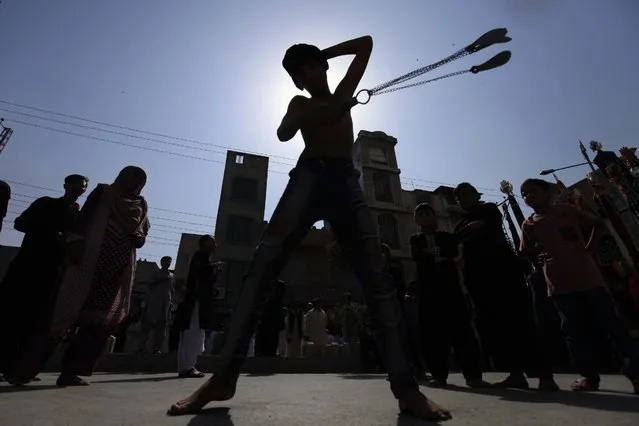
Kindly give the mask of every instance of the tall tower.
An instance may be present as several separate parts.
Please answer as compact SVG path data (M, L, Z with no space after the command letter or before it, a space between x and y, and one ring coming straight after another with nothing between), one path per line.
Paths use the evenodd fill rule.
M406 216L412 213L404 198L404 193L401 187L400 175L395 150L397 139L380 131L371 132L361 130L358 135L353 148L353 156L355 167L361 172L360 183L363 189L367 203L378 226L379 238L394 250L396 255L405 256L409 250L409 237L413 229L406 229Z
M232 303L236 299L239 287L264 227L264 217L266 196L268 165L268 157L232 151L227 151L227 155L216 222L215 235L218 244L217 257L226 263L225 273L220 278L224 284L226 291L226 301Z

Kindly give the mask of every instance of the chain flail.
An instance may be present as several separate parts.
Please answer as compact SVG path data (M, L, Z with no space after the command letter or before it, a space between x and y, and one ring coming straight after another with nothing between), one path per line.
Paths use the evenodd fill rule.
M497 43L505 43L511 41L510 37L506 36L507 30L504 28L490 31L484 34L474 42L443 59L437 62L415 70L379 85L371 89L364 89L359 91L355 97L358 103L363 104L367 104L372 96L393 92L404 89L422 85L444 79L468 73L474 74L501 66L509 61L511 54L509 51L503 51L482 64L471 67L470 69L453 72L436 78L398 86L399 85L449 63L479 51ZM365 97L364 100L358 99L362 93Z
M393 87L375 92L371 93L370 97L371 96L379 95L383 94L390 93L404 89L418 86L433 82L439 80L460 75L465 74L471 72L470 70L462 70L456 72L450 73L442 76L427 80L417 82L403 86Z
M375 94L379 94L378 92L384 91L384 93L389 93L385 89L407 81L438 68L451 62L459 59L470 54L466 49L462 49L444 59L437 62L418 69L379 85L369 90L371 96Z

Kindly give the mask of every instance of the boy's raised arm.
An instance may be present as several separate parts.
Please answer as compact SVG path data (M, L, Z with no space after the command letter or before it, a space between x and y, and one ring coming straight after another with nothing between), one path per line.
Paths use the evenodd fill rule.
M323 50L326 59L330 59L341 56L350 55L355 55L355 56L344 77L335 90L335 96L343 100L347 100L353 96L366 70L373 46L373 40L371 36L364 36L359 38L353 39L336 45Z

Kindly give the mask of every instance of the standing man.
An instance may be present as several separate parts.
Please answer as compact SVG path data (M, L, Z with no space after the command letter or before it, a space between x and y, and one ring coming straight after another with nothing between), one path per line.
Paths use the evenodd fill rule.
M255 357L263 357L267 356L272 357L277 356L280 332L285 329L285 310L283 305L285 293L286 285L284 281L278 280L276 284L276 289L273 296L267 301L262 318L256 330L255 343Z
M11 190L10 185L3 181L0 181L0 233L2 230L3 221L6 216L8 205L11 195Z
M145 307L142 316L141 325L141 329L138 352L145 353L148 338L150 333L153 332L152 347L152 353L157 354L161 353L164 342L166 338L168 322L173 300L175 281L174 274L169 269L172 262L172 258L168 256L163 256L160 261L161 267L155 274L148 286L145 301Z
M455 235L437 229L437 217L431 204L422 203L416 207L414 215L416 225L420 228L420 232L410 237L411 255L416 264L421 341L425 359L433 378L430 384L435 387L446 387L449 373L449 356L451 347L468 386L472 388L478 388L490 386L482 377L482 361L480 345L474 329L470 308L459 273L462 261L459 257L458 241Z
M7 380L14 384L25 384L32 380L46 358L49 325L59 286L59 275L65 252L65 236L78 219L79 207L77 200L87 190L88 178L75 174L66 177L64 183L64 194L61 198L41 197L34 201L15 221L14 226L16 230L25 234L18 255L11 263L3 280L0 284L0 290L8 303L5 309L0 310L3 341L2 360L0 365Z
M315 299L312 303L312 309L304 316L304 335L309 337L309 341L313 343L313 347L312 351L314 355L322 354L324 349L328 342L327 325L327 316L325 312L322 308L322 304L320 299Z
M213 259L217 247L215 238L210 235L205 235L199 238L199 248L192 258L189 269L184 299L180 306L175 320L181 331L178 353L178 373L180 377L189 378L201 378L206 375L195 368L198 357L204 352L204 347L206 331L214 328L213 302L214 298L214 284L223 267L221 262L214 263Z
M359 318L357 305L352 301L352 297L350 293L344 293L342 304L338 308L338 312L339 322L341 326L341 332L344 342L349 344L358 342L360 330L360 318Z
M496 204L480 202L481 195L471 183L464 182L459 184L453 192L458 204L465 212L454 230L463 246L464 271L463 280L475 306L477 326L483 348L495 361L498 367L506 370L509 374L507 378L493 386L504 388L529 389L529 384L524 373L534 365L533 355L538 349L531 294L528 290L518 258L508 243L502 225L503 217ZM550 366L539 366L539 389L549 391L558 390Z

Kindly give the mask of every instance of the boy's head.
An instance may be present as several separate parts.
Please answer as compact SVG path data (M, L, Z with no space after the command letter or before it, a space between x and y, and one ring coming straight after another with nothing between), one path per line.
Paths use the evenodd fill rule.
M296 87L301 90L306 89L310 93L317 88L322 88L327 86L327 78L326 73L329 67L326 59L319 48L315 46L306 44L297 44L292 46L286 51L282 64L285 69L291 77Z
M318 309L318 310L322 308L322 300L318 298L317 298L313 300L312 305L311 305L313 309Z
M171 266L172 260L173 259L169 256L163 256L160 261L161 266L163 269L167 269Z
M416 225L423 229L433 230L437 229L437 218L434 209L430 204L426 203L421 203L415 208L414 213L414 219Z
M539 179L532 178L524 181L520 186L521 195L527 205L531 207L535 211L539 209L547 208L550 204L551 198L551 185L549 182Z
M66 177L64 181L64 185L65 193L73 198L77 199L84 194L87 188L88 183L89 179L87 177L77 174L73 174Z
M457 203L463 210L467 212L469 211L478 204L481 198L481 195L473 185L467 182L463 182L458 184L453 193Z
M211 235L206 234L208 235L204 235L199 238L199 245L200 249L206 251L210 253L214 253L217 247L215 238Z

